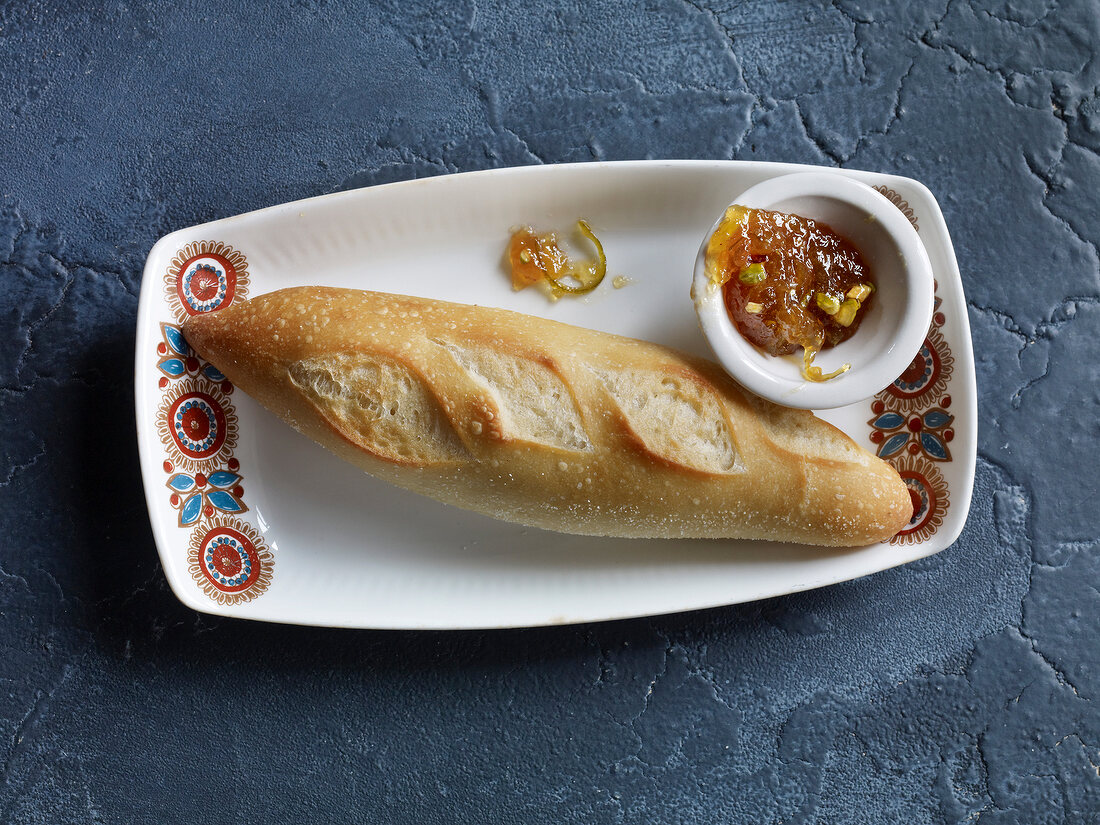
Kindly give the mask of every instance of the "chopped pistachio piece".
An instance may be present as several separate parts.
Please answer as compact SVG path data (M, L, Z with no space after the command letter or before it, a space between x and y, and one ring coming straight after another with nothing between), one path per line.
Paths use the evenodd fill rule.
M873 290L873 286L869 284L865 284L861 283L851 288L847 293L847 297L851 298L857 301L862 302L870 295Z
M751 314L760 314L764 308L762 304L755 302L750 302L745 303L745 311Z
M817 292L815 297L817 306L828 315L836 315L841 306L840 301L836 298L823 292Z
M847 327L851 325L861 305L859 301L848 297L841 305L835 316L836 321L843 326Z
M761 283L766 280L767 274L765 269L761 263L753 263L742 268L739 275L739 280L744 284L749 285L753 285Z

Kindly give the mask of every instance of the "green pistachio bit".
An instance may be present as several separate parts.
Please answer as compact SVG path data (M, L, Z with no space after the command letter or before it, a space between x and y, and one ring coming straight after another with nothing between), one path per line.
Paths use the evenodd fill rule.
M843 326L847 327L852 324L861 305L859 301L849 298L844 301L840 306L835 316L836 322Z
M840 302L837 298L822 292L817 292L815 298L817 306L827 314L832 316L837 314L841 306Z
M751 302L746 302L745 307L746 312L753 314L759 314L763 312L764 306L757 302L753 302L749 301Z
M753 263L742 268L738 277L742 283L748 285L753 285L761 283L766 280L767 274L764 267L761 263Z
M861 283L851 288L847 293L847 297L851 298L857 301L862 302L870 295L873 290L873 285Z

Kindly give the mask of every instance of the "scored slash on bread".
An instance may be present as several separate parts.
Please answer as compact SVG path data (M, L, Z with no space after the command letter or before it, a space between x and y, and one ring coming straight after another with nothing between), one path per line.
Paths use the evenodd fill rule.
M183 331L190 345L238 386L296 429L375 476L437 500L505 520L567 533L646 538L750 538L830 546L860 546L888 539L905 526L912 514L911 496L895 470L810 413L779 407L742 391L717 365L648 343L507 311L381 293L302 286L276 292L187 320Z

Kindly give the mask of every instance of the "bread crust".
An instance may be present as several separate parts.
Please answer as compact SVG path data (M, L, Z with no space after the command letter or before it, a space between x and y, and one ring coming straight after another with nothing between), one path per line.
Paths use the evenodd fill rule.
M837 429L806 412L778 407L746 393L715 364L652 344L507 311L388 294L320 287L300 287L273 292L185 322L184 333L191 346L239 387L291 425L346 460L391 483L447 503L509 521L567 533L620 537L765 539L828 546L860 546L888 539L904 527L913 513L909 492L893 467L864 451Z

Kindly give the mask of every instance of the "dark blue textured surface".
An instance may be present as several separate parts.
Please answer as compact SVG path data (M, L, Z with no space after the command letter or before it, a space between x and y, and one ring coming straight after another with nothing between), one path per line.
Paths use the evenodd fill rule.
M614 2L381 2L354 11L324 0L210 7L136 0L100 4L0 3L0 594L0 823L311 821L499 822L1100 823L1100 551L1096 521L1100 352L1100 17L1094 0L815 2L653 0L634 9ZM412 176L516 164L644 157L725 157L833 164L909 175L927 183L942 203L964 275L978 360L981 423L977 483L969 526L955 547L921 563L822 591L704 613L595 626L492 633L367 633L270 626L197 616L168 593L146 523L133 439L131 365L137 289L146 250L169 230L287 200Z

